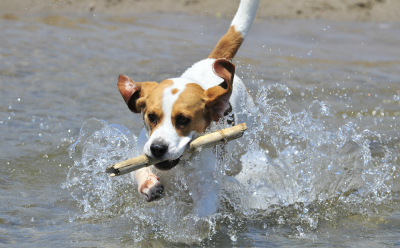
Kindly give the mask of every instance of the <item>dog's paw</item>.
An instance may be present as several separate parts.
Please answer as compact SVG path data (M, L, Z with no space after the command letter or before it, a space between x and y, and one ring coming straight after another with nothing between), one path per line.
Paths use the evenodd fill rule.
M160 182L158 178L151 176L139 187L139 193L144 197L147 202L149 202L162 198L163 196L164 187Z

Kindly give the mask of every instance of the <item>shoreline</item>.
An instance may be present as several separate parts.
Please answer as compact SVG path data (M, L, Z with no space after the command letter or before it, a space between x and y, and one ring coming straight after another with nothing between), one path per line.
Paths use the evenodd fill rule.
M5 19L13 19L32 14L47 14L52 15L94 13L121 16L150 13L165 13L170 12L214 16L221 18L232 19L239 5L240 0L221 0L217 1L209 0L42 0L39 2L36 0L2 0L0 3L0 18ZM322 19L336 21L361 21L384 22L400 22L400 1L391 0L282 0L278 2L273 0L261 0L256 18L259 19L269 18L276 19Z

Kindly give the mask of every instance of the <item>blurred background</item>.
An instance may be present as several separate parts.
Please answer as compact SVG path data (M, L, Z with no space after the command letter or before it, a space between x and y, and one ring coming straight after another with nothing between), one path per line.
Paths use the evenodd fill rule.
M30 13L38 13L42 12L55 13L69 12L70 13L83 13L88 12L120 15L144 13L186 13L191 14L216 16L231 19L236 12L240 0L222 0L218 1L208 0L43 0L39 1L33 0L2 0L0 3L0 13L4 15L16 15ZM400 2L395 0L311 0L283 0L279 1L267 0L261 0L257 15L258 18L299 19L311 19L320 18L339 21L375 21L379 22L398 21L399 17Z

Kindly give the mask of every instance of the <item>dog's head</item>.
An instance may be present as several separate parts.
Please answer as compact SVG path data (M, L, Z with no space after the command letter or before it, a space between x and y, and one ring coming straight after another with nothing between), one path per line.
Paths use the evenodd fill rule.
M135 82L127 76L119 75L118 88L128 107L133 113L142 113L145 126L150 137L144 147L144 153L148 156L161 160L167 160L155 165L158 169L165 170L169 170L175 166L189 142L200 133L204 132L212 121L218 121L230 107L229 100L232 90L235 67L232 63L224 59L218 59L213 64L213 70L221 79L222 83L218 85L205 90L198 84L188 79L182 78L168 79L159 83L153 82Z

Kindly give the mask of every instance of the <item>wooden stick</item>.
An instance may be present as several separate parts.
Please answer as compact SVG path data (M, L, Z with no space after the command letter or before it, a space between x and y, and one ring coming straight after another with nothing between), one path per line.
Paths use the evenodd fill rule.
M244 123L232 127L224 129L199 137L191 142L189 147L188 152L192 153L202 148L208 148L223 142L226 142L242 137L247 128L246 124ZM106 168L106 172L112 177L125 174L139 169L145 167L161 162L163 160L157 160L144 154L137 157L111 165Z

